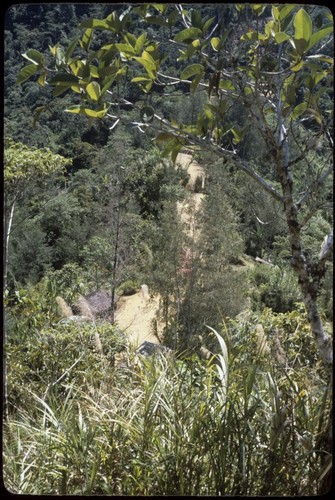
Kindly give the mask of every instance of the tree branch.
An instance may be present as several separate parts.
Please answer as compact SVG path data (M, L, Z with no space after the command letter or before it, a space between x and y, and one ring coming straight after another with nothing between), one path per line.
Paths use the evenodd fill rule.
M270 194L276 201L283 202L283 197L260 175L244 160L237 155L236 151L230 151L219 146L203 140L190 133L183 135L181 134L179 129L168 122L155 113L155 117L160 123L165 125L172 134L177 138L181 138L196 145L198 145L202 148L212 152L221 157L227 159L234 161L235 165L246 173L250 177L263 187L262 188ZM153 128L152 123L150 126Z
M308 187L307 189L296 205L297 205L298 209L300 209L302 205L306 202L313 192L315 193L319 191L319 190L323 185L328 176L333 172L333 164L331 164L327 170L321 177L319 180L318 178L314 184L314 185Z
M320 255L319 254L320 263L324 263L328 260L331 260L333 252L333 229L332 229L330 234L325 237L322 244Z

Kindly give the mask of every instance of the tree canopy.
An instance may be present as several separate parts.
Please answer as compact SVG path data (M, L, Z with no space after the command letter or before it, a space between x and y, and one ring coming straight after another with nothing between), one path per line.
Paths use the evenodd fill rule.
M54 99L69 92L73 94L73 103L64 110L69 113L83 115L90 120L106 118L110 120L110 131L114 130L122 120L128 120L129 126L142 132L154 131L158 144L163 144L163 155L170 155L175 162L178 153L185 145L210 150L252 178L283 207L288 230L292 257L291 264L298 278L313 332L324 360L330 363L332 352L317 309L316 301L332 249L332 234L330 234L317 262L310 263L302 245L301 232L305 224L322 207L327 181L333 170L331 151L333 144L331 130L332 118L331 85L333 61L331 55L333 25L331 13L325 8L301 7L291 4L269 6L261 4L217 6L214 16L203 15L193 6L165 4L136 4L112 11L105 19L89 18L79 23L84 34L72 40L65 48L60 43L50 47L51 60L36 49L30 49L22 56L30 62L19 73L16 82L20 84L37 75L39 86L52 86ZM181 89L183 96L192 96L201 91L206 96L190 123L178 122L171 116L161 116L155 110L155 96L168 95L172 86ZM241 152L244 138L252 122L267 150L267 160L261 172L251 160L247 161ZM316 167L312 154L316 141L321 141L324 152L322 164ZM248 119L247 124L239 124L231 118L240 106ZM143 97L125 97L126 89L139 86ZM307 142L301 144L301 127L308 127ZM225 20L234 8L234 22L227 26ZM305 172L302 183L295 173L302 168ZM45 109L41 107L36 110L38 116ZM172 60L176 71L170 70ZM107 33L102 41L100 32ZM132 110L131 117L124 109Z

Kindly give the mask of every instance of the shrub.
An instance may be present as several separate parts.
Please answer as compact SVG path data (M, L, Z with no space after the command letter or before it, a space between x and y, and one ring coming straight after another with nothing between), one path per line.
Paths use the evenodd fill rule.
M271 308L275 312L288 312L294 310L296 302L301 301L301 293L298 288L296 277L290 267L284 270L277 266L269 266L260 264L250 274L250 280L252 289L251 294L252 307L256 310L260 310L265 307Z
M135 294L138 290L140 286L138 282L130 279L128 279L120 285L117 289L117 294L122 296L123 295L127 296Z
M72 384L90 391L99 386L106 378L106 368L113 366L115 354L125 349L126 341L124 334L109 323L96 323L70 322L47 327L29 337L19 344L8 341L6 346L7 368L7 380L8 406L10 411L18 407L29 405L30 396L27 392L27 388L41 397L48 393L60 395L64 393L64 385ZM103 357L97 348L96 335L98 335L103 349Z
M28 397L19 401L15 419L11 415L4 427L4 480L7 487L15 493L153 496L164 495L210 496L313 495L318 493L320 480L327 471L330 463L329 454L322 440L329 421L330 399L327 375L311 355L304 311L275 315L269 308L260 315L252 315L248 324L242 320L230 321L223 327L222 338L212 329L209 333L216 341L218 355L207 361L201 361L194 355L182 360L164 356L139 359L135 366L132 351L126 355L126 361L131 367L111 371L108 379L95 358L86 357L80 371L76 366L68 373L69 379L58 382L63 392L34 392L36 385L27 387ZM258 324L262 324L268 343L272 346L271 332L277 330L278 338L285 348L286 364L273 362L272 352L260 357L255 331ZM54 333L46 332L46 337L55 339ZM99 383L91 378L94 370ZM49 346L45 357L49 359Z

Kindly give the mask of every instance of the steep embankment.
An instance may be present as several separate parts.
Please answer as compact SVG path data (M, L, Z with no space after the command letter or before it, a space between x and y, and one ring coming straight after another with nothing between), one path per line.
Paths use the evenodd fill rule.
M133 295L124 297L120 301L119 306L116 312L116 320L117 324L128 336L131 342L136 346L140 345L143 341L148 341L159 344L159 340L153 332L153 322L156 318L157 313L159 306L159 297L147 295L147 293L141 291ZM201 177L204 184L205 174L204 169L196 162L192 160L192 156L185 153L180 153L177 158L177 163L187 170L190 177L189 182L187 187L189 192L184 201L178 204L178 211L187 231L190 236L196 237L196 214L200 207L204 195L201 193L194 193L194 188L197 177ZM159 337L162 330L162 325L157 321L157 329Z

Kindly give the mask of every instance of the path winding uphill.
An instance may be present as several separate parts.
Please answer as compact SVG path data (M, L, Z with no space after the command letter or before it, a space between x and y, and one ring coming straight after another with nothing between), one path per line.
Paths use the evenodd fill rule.
M146 341L159 344L160 342L154 332L153 323L156 319L159 306L159 296L150 296L144 287L140 292L130 296L125 296L120 299L116 315L116 322L120 329L124 331L128 336L132 344L137 347ZM194 188L197 177L201 177L204 185L205 177L205 173L203 168L196 162L192 160L192 155L185 153L180 153L177 158L177 162L184 168L185 168L190 176L188 186L189 193L183 202L178 203L178 211L182 221L185 225L186 230L191 237L196 237L196 214L200 207L204 194L200 193L194 193ZM162 325L158 322L156 322L158 335L161 339Z
M181 221L185 225L185 229L188 235L193 238L196 239L198 235L197 220L197 213L201 207L201 203L205 195L202 193L198 193L194 192L197 178L201 177L203 189L205 185L205 171L203 167L193 160L191 155L186 153L180 153L177 157L177 161L182 167L186 169L189 175L189 180L187 187L189 193L182 202L178 202L177 206Z
M120 299L118 308L116 312L116 322L119 328L127 334L132 344L136 347L145 341L148 341L154 343L159 343L159 340L153 332L153 322L156 318L159 305L159 301L158 297L147 297L141 291L131 296L125 296ZM159 323L158 326L158 336L160 332Z

